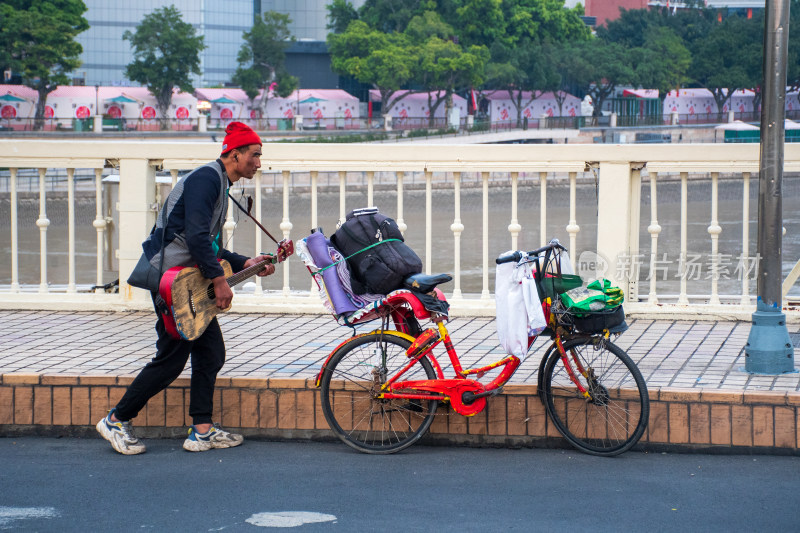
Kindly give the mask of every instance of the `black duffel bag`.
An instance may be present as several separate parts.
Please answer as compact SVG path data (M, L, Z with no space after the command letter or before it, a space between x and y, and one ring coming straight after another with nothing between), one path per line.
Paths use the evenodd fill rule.
M572 317L572 323L576 330L583 333L601 333L607 329L615 333L623 331L628 328L625 322L625 315L622 305L615 308L578 315Z
M380 294L387 294L402 287L404 278L422 272L422 262L415 252L403 242L403 237L395 221L379 212L377 208L357 209L347 214L345 222L339 227L331 238L331 243L346 257L350 270L353 291L357 294L371 293Z

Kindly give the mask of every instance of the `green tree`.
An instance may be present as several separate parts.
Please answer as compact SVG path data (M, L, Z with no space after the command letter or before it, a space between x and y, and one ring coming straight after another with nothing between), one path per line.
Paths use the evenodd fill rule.
M267 114L267 106L271 87L281 97L286 98L297 88L298 79L288 74L285 65L285 51L289 44L295 40L288 27L291 21L290 16L272 11L268 11L255 20L251 29L243 34L244 43L240 49L237 58L239 64L232 81L242 87L252 104L261 90L262 96L260 103L260 116L267 117L267 127L269 127L269 118Z
M695 41L692 51L692 62L688 73L694 82L711 91L717 106L717 112L722 113L725 106L736 90L757 87L761 84L761 66L763 55L763 21L736 16L730 16L714 26L707 35Z
M125 68L125 75L128 79L144 84L156 99L162 129L166 129L168 125L167 112L171 102L174 88L178 87L181 91L192 93L194 89L191 79L191 74L201 75L199 53L205 48L203 36L198 36L191 25L183 21L180 12L174 5L157 9L145 16L134 32L126 31L123 35L123 39L132 42L134 60Z
M503 12L501 0L463 0L463 5L456 9L457 20L454 26L459 28L459 41L467 46L474 45L490 47L498 40L504 45L509 46L513 45L513 37L506 33L507 23Z
M358 13L350 1L346 0L333 0L330 4L326 5L328 24L327 22L326 28L333 31L333 33L344 33L351 22L358 19Z
M346 31L340 34L329 33L327 40L331 57L331 68L339 74L350 76L362 83L371 85L380 92L382 109L385 112L410 93L402 90L414 79L414 69L418 61L416 49L404 33L387 33L371 28L363 21L358 20L350 23Z
M421 45L418 52L419 60L416 81L422 85L428 93L429 107L429 125L433 126L434 114L439 105L444 102L447 115L452 107L452 95L457 91L482 84L485 79L484 72L485 66L489 59L489 50L484 46L471 46L465 49L452 41L446 41L434 36Z
M358 11L359 19L363 21L371 28L386 33L403 32L411 19L427 10L436 10L436 2L432 0L367 0Z
M641 46L632 50L634 65L636 76L635 83L643 88L658 89L661 94L665 94L684 85L689 79L687 75L692 59L691 54L684 44L681 38L671 29L667 27L658 27L650 31L650 38Z
M492 60L487 68L487 76L496 87L500 87L508 92L512 103L516 111L516 127L522 127L522 113L531 103L545 93L550 91L557 92L561 84L561 77L554 61L554 51L550 45L543 45L526 37L509 48L497 43L492 51Z
M685 9L673 14L666 10L622 10L620 18L610 22L604 27L598 28L597 35L604 41L616 43L627 49L637 76L634 83L645 88L656 88L663 94L680 87L689 82L688 72L692 62L692 55L687 47L694 44L699 38L706 35L713 25L711 10L703 8Z
M631 64L628 50L619 44L607 42L601 39L592 40L576 43L569 47L561 56L562 68L568 79L584 89L591 96L594 106L593 117L600 117L602 106L606 99L613 94L618 85L631 85L636 78L636 74Z
M562 81L558 69L557 52L564 43L584 41L590 37L590 31L580 18L583 8L566 9L562 0L507 0L500 2L493 0L470 0L456 11L462 22L460 29L464 41L488 44L491 51L491 60L487 66L487 87L508 91L516 111L517 127L521 126L523 110L544 93L551 91L555 94L560 108L563 103L563 95L558 93ZM480 21L469 25L468 20Z
M423 42L432 37L438 37L444 40L454 40L455 34L454 28L449 24L435 11L425 11L423 14L413 17L409 22L404 32L413 42Z
M658 28L665 27L671 29L683 42L686 47L690 48L696 40L706 35L716 23L716 11L707 8L701 4L690 5L687 1L688 8L673 12L666 9L635 9L631 10L621 9L620 17L597 29L597 36L606 41L615 42L629 48L643 47L651 37L650 32Z
M89 27L87 20L82 16L86 11L86 5L80 0L6 0L0 4L0 48L6 52L0 55L0 65L4 71L9 69L21 76L23 84L37 91L38 97L35 113L35 127L39 130L43 125L47 95L60 85L69 83L68 74L80 66L79 57L83 48L74 38Z

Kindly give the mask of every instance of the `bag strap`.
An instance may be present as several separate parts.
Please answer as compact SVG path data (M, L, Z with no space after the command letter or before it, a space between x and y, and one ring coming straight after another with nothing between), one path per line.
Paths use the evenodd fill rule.
M317 270L318 271L314 273L320 273L334 266L355 256L356 255L375 247L381 244L390 242L394 241L401 242L400 239L390 238L378 242L368 246L346 257L327 266Z
M228 196L239 209L244 213L268 236L278 245L278 242L261 223L244 208L239 203L239 202L230 195L228 189Z
M167 209L163 208L161 213L162 219L162 241L160 253L159 270L159 281L163 274L164 255L165 245L166 223L167 219L166 214ZM156 226L154 223L153 232L155 231ZM160 298L160 291L156 291L159 296Z

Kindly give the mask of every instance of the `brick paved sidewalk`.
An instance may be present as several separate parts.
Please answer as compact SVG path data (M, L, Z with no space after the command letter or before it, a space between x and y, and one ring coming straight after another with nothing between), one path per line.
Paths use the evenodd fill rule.
M744 322L722 321L713 322L632 319L629 330L614 341L634 358L647 381L650 400L649 424L639 446L648 450L702 450L741 453L800 453L800 372L778 376L757 376L744 373L744 348L751 324ZM154 318L151 312L0 312L4 333L0 340L0 437L23 434L96 436L94 425L120 398L135 375L154 356ZM253 437L285 439L333 439L313 380L330 351L353 333L351 329L338 326L330 316L229 314L220 316L227 346L227 361L217 381L214 410L222 424ZM473 417L451 416L445 407L429 431L429 441L461 445L534 446L564 445L546 414L537 392L537 371L546 338L537 342L502 394L493 398L486 409ZM190 380L189 371L150 401L134 422L146 437L181 437L191 420L188 414ZM454 318L448 326L465 367L491 363L503 357L492 318ZM447 360L440 360L447 377L454 375ZM791 326L790 336L799 339L798 326ZM380 323L365 324L363 331Z
M125 376L135 375L155 354L154 320L152 313L0 311L3 334L0 340L0 374L40 374L74 376L118 375ZM800 392L800 372L778 376L758 376L744 373L744 349L751 323L726 321L711 322L629 319L630 329L614 341L636 361L650 388L696 388L706 390ZM227 347L227 361L220 375L226 377L275 378L314 378L329 352L353 333L350 328L339 326L330 316L228 314L219 316ZM448 326L464 366L493 362L505 356L498 343L494 318L454 318ZM535 384L538 364L548 339L539 339L512 379L515 384ZM800 327L795 325L789 328L793 340L800 341ZM440 361L447 376L453 375L446 358ZM364 332L379 325L375 322L361 326Z

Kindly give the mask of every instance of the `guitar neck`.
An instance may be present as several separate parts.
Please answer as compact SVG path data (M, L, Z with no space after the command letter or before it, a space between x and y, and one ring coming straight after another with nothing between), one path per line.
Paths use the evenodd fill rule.
M267 264L277 262L276 258L272 258L257 263L225 279L231 288L232 287L240 283L250 277L256 274L265 268Z

